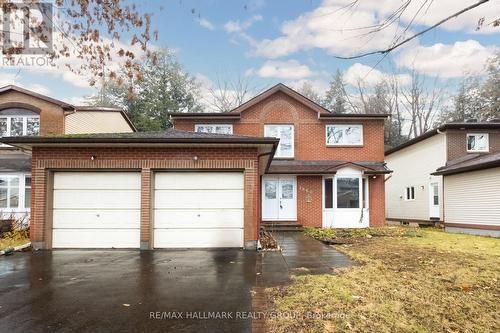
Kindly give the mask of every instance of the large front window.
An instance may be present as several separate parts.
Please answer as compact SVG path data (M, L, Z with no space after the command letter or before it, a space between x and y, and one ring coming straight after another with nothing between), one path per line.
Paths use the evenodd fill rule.
M294 125L265 125L264 130L264 136L269 137L273 137L281 139L274 157L281 158L294 158Z
M326 145L363 145L363 129L362 125L344 125L337 124L333 125L326 125Z
M356 177L344 177L340 178L337 178L337 208L360 208L360 178Z
M233 134L233 126L230 124L196 124L195 127L195 132L206 133L227 134Z
M39 135L40 131L40 127L39 116L4 116L0 115L0 137L31 136Z

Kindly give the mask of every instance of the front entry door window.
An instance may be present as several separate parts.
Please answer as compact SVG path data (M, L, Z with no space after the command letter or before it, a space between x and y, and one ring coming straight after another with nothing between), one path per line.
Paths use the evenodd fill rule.
M291 176L278 176L274 177L263 177L262 182L262 214L264 220L296 220L296 178Z

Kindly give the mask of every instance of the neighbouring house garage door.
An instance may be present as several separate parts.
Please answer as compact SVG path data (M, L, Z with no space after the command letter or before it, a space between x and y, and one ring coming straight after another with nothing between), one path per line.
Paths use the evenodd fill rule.
M154 213L154 248L224 247L243 247L244 207L244 177L242 172L161 172L155 174Z
M52 248L138 248L140 244L140 199L141 175L137 172L55 172L54 176L53 189L53 231Z

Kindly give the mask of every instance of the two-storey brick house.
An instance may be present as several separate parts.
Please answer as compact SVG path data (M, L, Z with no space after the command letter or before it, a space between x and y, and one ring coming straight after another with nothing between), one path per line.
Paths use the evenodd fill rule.
M373 226L380 226L384 224L384 175L390 172L384 165L384 121L387 116L379 114L334 114L282 84L278 84L228 113L176 113L171 115L174 128L186 131L258 136L279 138L280 142L269 169L261 178L260 194L261 198L261 221L284 222L296 222L301 225L313 227L344 227L353 228Z
M293 222L316 227L360 227L384 225L384 175L389 172L384 163L384 115L334 114L280 83L229 113L176 113L171 116L174 127L159 133L98 134L73 136L30 137L3 138L3 142L31 152L33 161L32 242L36 248L142 248L241 247L255 249L258 243L261 221Z
M447 231L499 236L500 231L500 153L500 122L480 122L450 123L443 125L386 152L386 160L393 173L386 181L386 191L387 219L399 222L436 223L443 223Z
M135 129L124 113L118 109L108 108L82 107L76 106L15 86L0 87L0 137L46 136L66 134L122 132L133 132ZM0 219L9 219L13 217L22 218L29 215L32 195L31 159L30 155L12 146L0 144Z

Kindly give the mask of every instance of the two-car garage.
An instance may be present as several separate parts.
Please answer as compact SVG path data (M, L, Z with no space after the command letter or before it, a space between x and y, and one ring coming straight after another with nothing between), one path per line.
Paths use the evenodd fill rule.
M154 173L152 190L152 213L153 248L234 247L243 247L244 237L244 172L178 172L159 171ZM140 248L141 192L141 172L94 171L62 172L53 173L52 218L52 248Z

